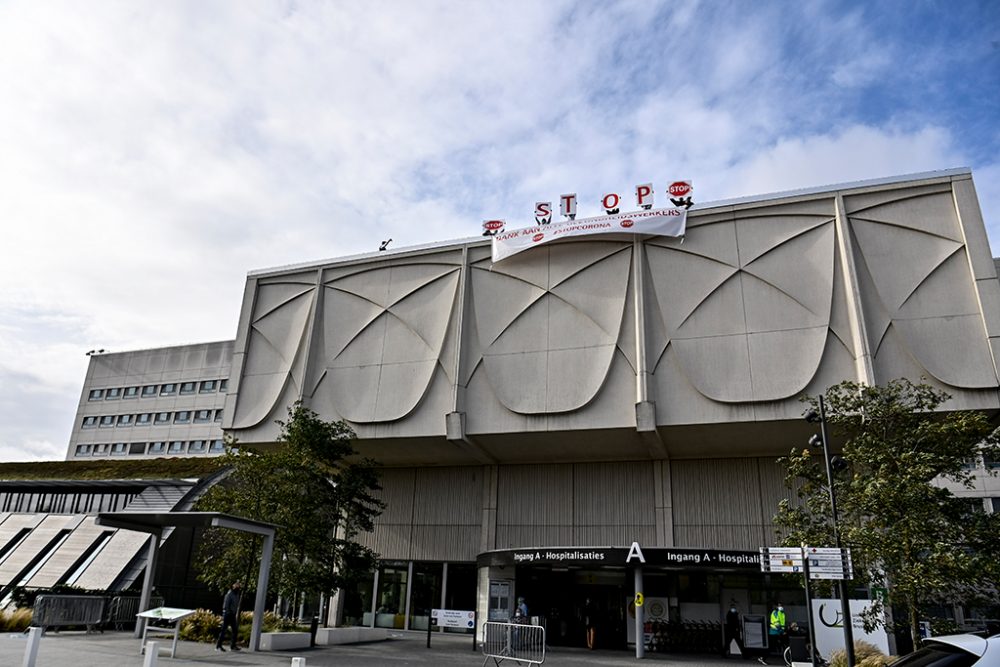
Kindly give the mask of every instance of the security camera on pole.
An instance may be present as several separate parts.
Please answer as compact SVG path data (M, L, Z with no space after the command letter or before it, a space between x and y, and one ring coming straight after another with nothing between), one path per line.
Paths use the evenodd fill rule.
M833 533L837 550L841 549L841 542L837 522L837 510L833 479L833 469L843 469L847 464L840 456L830 457L829 450L824 399L820 394L818 403L819 411L810 408L804 416L807 422L820 424L820 434L811 436L809 444L814 447L822 447L829 492ZM848 667L855 667L855 657L853 635L853 624L850 609L850 604L846 585L839 581L836 585L841 600L844 628L845 648Z

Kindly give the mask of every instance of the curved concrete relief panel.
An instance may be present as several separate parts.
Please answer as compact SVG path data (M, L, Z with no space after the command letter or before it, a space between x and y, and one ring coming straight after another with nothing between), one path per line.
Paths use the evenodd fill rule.
M620 333L631 266L631 245L624 243L580 241L536 249L486 270L484 266L473 266L474 311L484 367L490 385L502 405L513 412L526 415L566 412L581 408L595 398L607 376Z
M819 369L830 323L834 281L835 233L829 201L804 203L798 212L794 205L783 207L780 214L750 210L740 219L695 227L689 233L692 238L706 234L715 243L669 247L650 242L647 247L654 298L678 365L689 383L710 400L728 403L772 401L789 398L802 391Z
M460 269L453 265L424 263L375 268L329 281L324 286L323 322L323 343L325 370L319 378L315 392L325 397L343 418L356 423L386 422L401 419L412 412L430 387L454 312Z
M234 419L234 428L247 428L258 425L272 415L281 400L285 387L291 382L301 387L301 378L293 378L293 367L304 338L315 295L315 283L277 281L262 282L258 284L248 340L246 360L239 386L239 398Z
M845 199L850 215L850 223L865 270L861 275L869 284L864 291L877 305L866 305L866 312L876 309L884 311L883 326L869 328L879 381L905 373L909 376L929 374L946 385L964 388L996 387L997 381L966 251L960 236L959 224L949 186L883 192L857 200ZM918 367L904 362L904 355L909 355Z

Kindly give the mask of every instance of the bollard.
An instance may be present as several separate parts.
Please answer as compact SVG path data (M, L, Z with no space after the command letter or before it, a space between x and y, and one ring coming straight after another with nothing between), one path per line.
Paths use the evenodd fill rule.
M35 667L40 641L42 634L44 628L38 627L30 627L28 634L28 639L24 655L23 663L23 667Z
M311 637L310 642L310 647L316 647L316 640L319 624L319 616L315 614L312 618L310 626L310 633Z
M145 650L145 657L143 667L157 667L157 664L159 652L159 642L155 641L150 641L146 643Z
M306 667L306 658L302 657L293 657L291 660L291 667Z

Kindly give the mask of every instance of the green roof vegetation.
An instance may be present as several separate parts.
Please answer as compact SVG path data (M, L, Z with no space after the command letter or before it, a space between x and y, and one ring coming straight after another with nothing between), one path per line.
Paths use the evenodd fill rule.
M134 460L120 459L87 460L83 461L59 461L8 463L0 463L0 480L12 481L21 480L107 480L140 479L144 480L163 479L202 478L220 469L222 461L216 457L206 458L194 458L178 457Z

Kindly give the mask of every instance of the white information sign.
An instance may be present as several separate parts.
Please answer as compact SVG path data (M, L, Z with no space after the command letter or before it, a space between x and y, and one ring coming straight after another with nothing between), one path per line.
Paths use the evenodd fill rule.
M440 609L431 609L431 625L444 628L453 628L470 629L475 627L475 611Z
M813 599L812 603L817 649L824 658L829 659L833 651L844 648L844 637L842 607L841 601L836 599ZM876 646L886 655L890 654L888 638L883 626L870 633L865 631L860 614L870 608L872 601L866 600L850 600L853 636L855 641L862 640Z

